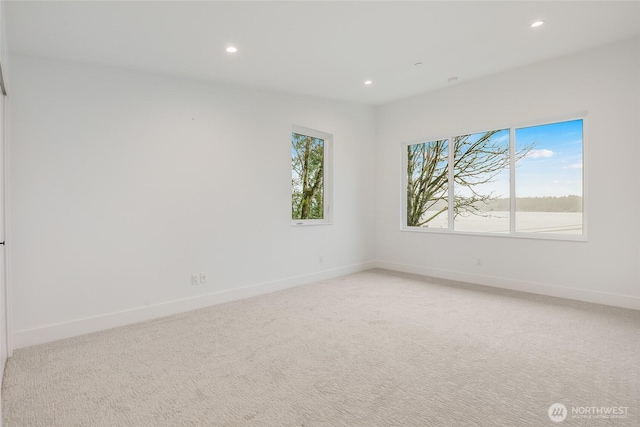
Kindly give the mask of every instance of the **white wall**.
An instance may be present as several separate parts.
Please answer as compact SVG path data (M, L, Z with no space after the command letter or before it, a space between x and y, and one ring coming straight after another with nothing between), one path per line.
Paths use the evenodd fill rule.
M640 42L636 39L457 85L446 89L383 106L378 109L377 126L376 200L377 204L377 257L379 266L400 270L628 307L640 308L640 279L638 270L640 225L639 169L640 157ZM588 114L586 180L588 242L576 242L400 232L401 142L461 132L486 130L534 120L552 118L587 110ZM482 267L475 266L475 258L483 258Z
M9 355L8 340L9 327L7 321L6 275L5 252L5 246L1 246L0 249L0 376L3 377L6 360ZM0 93L0 241L6 240L5 227L5 214L4 210L5 190L5 145L6 125L5 116L6 112L5 97ZM0 65L2 68L5 88L8 80L7 75L8 66L7 62L5 13L4 11L5 3L3 0L0 4ZM1 418L2 412L0 407L0 427L2 424ZM0 399L1 397L1 383L0 385Z
M10 327L8 323L7 302L6 269L6 248L4 245L0 247L0 402L2 397L2 383L4 376L4 371L7 359L10 355L8 338ZM6 118L7 114L6 107L6 97L0 94L0 239L6 240L5 219L5 165L6 161L5 152ZM0 66L2 67L5 89L8 81L7 46L5 18L5 2L0 0ZM2 409L0 404L0 427L2 426Z
M359 105L69 63L15 56L11 57L12 73L10 205L12 239L11 258L15 348L284 287L371 267L374 254L374 108ZM327 226L291 227L290 215L290 136L292 123L334 134L334 225ZM208 272L209 285L190 285L190 272ZM319 264L319 254L324 254L324 264Z

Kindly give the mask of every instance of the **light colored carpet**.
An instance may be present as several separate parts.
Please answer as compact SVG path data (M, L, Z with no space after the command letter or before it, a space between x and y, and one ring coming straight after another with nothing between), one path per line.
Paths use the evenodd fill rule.
M374 270L147 322L18 350L8 362L2 387L4 426L449 426L640 425L640 312L494 289L378 270ZM613 420L568 418L557 425L546 414L552 403L563 403L571 414L572 407L628 407L626 418Z

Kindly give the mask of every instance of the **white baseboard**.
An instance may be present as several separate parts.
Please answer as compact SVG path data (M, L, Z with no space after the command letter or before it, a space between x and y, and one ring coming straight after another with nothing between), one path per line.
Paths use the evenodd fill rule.
M374 265L378 268L421 275L470 283L511 290L575 300L618 307L640 310L640 298L632 296L565 287L535 282L527 282L486 275L473 274L442 269L382 261L376 261Z
M235 289L226 290L164 303L64 322L12 333L14 349L45 343L107 329L153 319L223 303L268 293L293 287L317 281L324 280L375 268L375 262L368 262L357 264L319 272L307 275L293 277L280 280L262 283Z

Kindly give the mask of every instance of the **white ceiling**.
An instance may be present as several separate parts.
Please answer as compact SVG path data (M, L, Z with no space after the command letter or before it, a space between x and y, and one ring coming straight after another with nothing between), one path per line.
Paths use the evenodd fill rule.
M140 70L157 73L192 77L376 105L450 85L448 78L458 76L458 82L640 35L640 1L409 1L348 2L332 1L257 2L183 1L79 1L57 2L8 1L6 5L7 35L10 53L64 59ZM538 29L531 29L529 24L539 18L547 23ZM231 43L240 50L232 56L224 48ZM374 82L369 87L362 84L367 78Z

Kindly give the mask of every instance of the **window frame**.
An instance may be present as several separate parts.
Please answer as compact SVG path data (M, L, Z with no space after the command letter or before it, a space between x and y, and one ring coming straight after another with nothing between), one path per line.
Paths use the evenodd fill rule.
M587 242L588 209L587 184L587 176L585 172L588 162L587 150L588 130L587 111L577 113L558 116L545 119L514 123L500 126L490 126L485 129L459 132L454 132L400 142L401 164L400 231L472 236L553 240ZM582 234L564 234L540 233L516 231L516 213L515 150L516 144L515 135L516 129L559 123L582 119ZM486 129L509 129L509 154L510 158L509 169L510 188L509 197L510 201L509 216L510 229L508 233L461 231L454 230L454 214L453 210L454 196L453 139L458 136L486 132ZM447 228L435 228L407 226L407 185L408 181L407 172L407 147L412 145L447 139L449 141L448 148L448 155L449 161L448 168L449 176L448 195Z
M332 157L333 151L333 135L322 131L294 124L289 135L289 156L291 162L291 142L292 134L295 133L323 140L323 218L319 219L295 219L291 218L291 226L297 226L324 225L329 225L333 224L333 193L332 189L333 161ZM289 204L289 211L291 212L292 197L290 192ZM291 176L293 176L293 168L291 168Z

